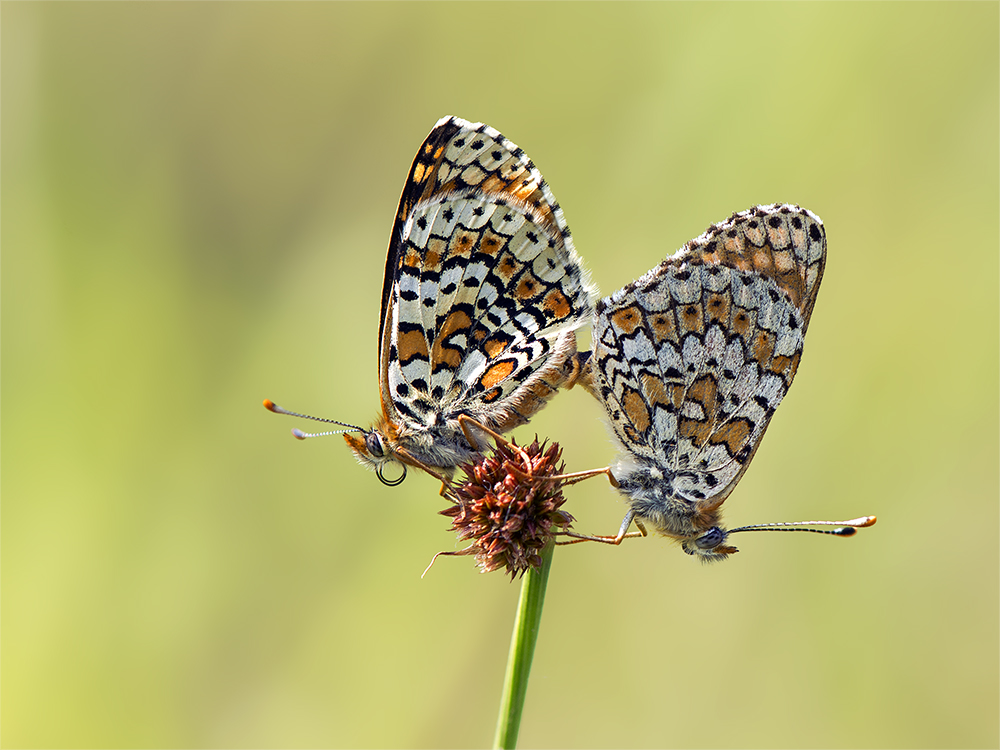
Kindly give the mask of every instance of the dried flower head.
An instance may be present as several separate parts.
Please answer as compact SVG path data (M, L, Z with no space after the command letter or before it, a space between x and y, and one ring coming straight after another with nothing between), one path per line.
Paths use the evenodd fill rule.
M461 467L466 477L451 486L445 494L455 504L440 513L453 519L451 529L457 532L460 540L471 540L470 546L460 551L439 554L474 555L483 573L505 567L512 579L541 564L540 552L559 530L570 527L574 517L559 509L565 501L560 477L565 467L560 463L561 447L555 442L547 448L537 437L526 447L500 439L491 453Z

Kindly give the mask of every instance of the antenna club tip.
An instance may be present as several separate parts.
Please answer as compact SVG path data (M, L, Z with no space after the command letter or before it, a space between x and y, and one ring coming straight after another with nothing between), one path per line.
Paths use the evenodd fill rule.
M875 525L877 518L876 516L863 516L861 517L841 522L845 525L855 528L866 528Z
M307 436L306 434L297 428L291 430L293 436L297 439L301 440L305 440Z
M275 404L269 399L263 399L263 405L268 411L276 412L277 408Z
M865 516L846 522L849 525L839 528L834 532L838 535L844 537L854 536L858 529L870 527L874 525L877 520L876 516Z

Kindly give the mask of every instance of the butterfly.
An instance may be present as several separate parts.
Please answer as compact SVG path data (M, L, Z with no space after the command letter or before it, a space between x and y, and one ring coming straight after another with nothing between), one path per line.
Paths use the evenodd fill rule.
M575 331L592 319L597 295L575 250L563 213L538 169L521 149L490 126L446 116L438 121L419 149L408 174L397 209L385 265L379 326L379 386L382 410L370 430L329 419L342 427L346 442L362 464L375 470L382 483L394 486L404 479L407 466L415 466L449 482L457 465L470 460L483 448L490 432L503 433L528 421L561 387L571 387L579 373ZM384 473L390 465L401 466L402 475L389 479ZM287 411L266 400L267 409L304 417Z
M580 473L580 477L605 472L630 505L617 537L576 537L617 543L627 536L645 535L645 526L680 541L685 552L709 560L721 559L738 550L726 544L729 534L741 531L842 524L845 528L823 532L846 536L875 522L874 516L849 521L764 524L725 531L720 525L721 507L746 471L775 412L790 387L799 366L804 340L825 268L827 246L824 225L816 215L795 205L775 205L753 207L711 227L649 272L598 303L593 326L593 348L580 381L604 407L619 450L618 461L606 469ZM626 533L634 521L641 531Z

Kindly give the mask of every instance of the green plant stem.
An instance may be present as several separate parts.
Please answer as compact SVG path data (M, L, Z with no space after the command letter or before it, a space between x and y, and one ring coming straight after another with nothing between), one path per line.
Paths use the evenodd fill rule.
M553 557L555 543L551 540L541 553L542 563L539 568L530 568L524 576L511 643L500 710L493 747L511 750L516 746L532 660L539 630L547 582Z

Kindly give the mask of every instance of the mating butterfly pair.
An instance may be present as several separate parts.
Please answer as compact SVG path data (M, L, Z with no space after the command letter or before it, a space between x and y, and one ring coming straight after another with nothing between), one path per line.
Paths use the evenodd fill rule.
M437 123L417 153L399 201L386 263L381 304L379 374L382 414L370 430L336 421L355 455L389 486L402 482L409 464L449 481L456 467L486 447L489 432L502 433L528 421L558 390L579 383L603 404L622 451L618 462L604 471L631 505L617 537L577 537L619 543L633 521L682 541L685 551L713 560L734 552L718 523L719 509L748 466L772 416L793 381L825 264L826 242L822 222L810 212L792 205L759 206L714 226L638 280L599 302L575 251L563 214L539 171L523 151L491 127L447 116ZM593 324L593 353L576 352L575 330ZM846 535L875 520L867 516L831 533ZM383 474L391 463L402 468L398 478ZM264 401L270 410L300 416Z

